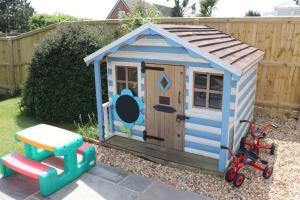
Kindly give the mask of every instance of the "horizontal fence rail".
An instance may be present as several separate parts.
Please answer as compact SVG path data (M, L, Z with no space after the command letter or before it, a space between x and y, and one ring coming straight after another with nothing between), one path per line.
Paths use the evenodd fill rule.
M178 24L187 24L196 25L205 24L231 35L266 52L264 59L259 65L257 82L256 107L256 111L281 113L293 117L298 117L300 108L300 18L296 17L264 18L259 18L163 18L151 19L155 23ZM47 27L9 38L0 38L0 91L9 91L16 87L20 86L26 79L28 75L28 65L31 58L34 45L42 39L52 30L56 29L58 25L52 25ZM113 30L117 29L123 21L117 20L105 20L103 21L91 21L75 22L91 26L99 26L104 25Z

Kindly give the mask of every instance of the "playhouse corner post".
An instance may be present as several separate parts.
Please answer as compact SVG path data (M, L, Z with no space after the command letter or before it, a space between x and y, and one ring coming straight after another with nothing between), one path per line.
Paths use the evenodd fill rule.
M98 121L99 137L100 141L104 141L104 134L103 117L102 99L102 88L101 79L100 62L98 61L94 61L94 72L95 76L96 94L97 112Z
M231 91L231 87L232 75L227 71L225 71L224 74L224 90L223 94L222 113L222 121L221 140L221 145L224 146L228 146L228 136L229 132L230 116L230 103ZM222 172L226 171L225 170L227 158L226 153L227 153L225 149L220 149L219 167L219 171Z

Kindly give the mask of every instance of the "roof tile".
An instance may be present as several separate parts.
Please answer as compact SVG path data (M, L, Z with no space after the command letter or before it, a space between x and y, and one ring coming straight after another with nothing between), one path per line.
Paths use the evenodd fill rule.
M256 48L233 37L227 34L205 25L193 26L195 25L185 25L163 24L157 24L162 28L167 31L198 47L202 50L209 53L238 68L242 70L246 68L251 64L264 55L264 52Z

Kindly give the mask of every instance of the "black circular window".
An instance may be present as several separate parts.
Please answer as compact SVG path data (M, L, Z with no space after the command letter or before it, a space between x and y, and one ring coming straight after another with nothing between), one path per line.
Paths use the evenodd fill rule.
M138 118L140 113L138 104L135 99L131 96L127 95L123 95L119 97L116 102L116 111L119 116L121 119L123 121L127 123L134 123Z

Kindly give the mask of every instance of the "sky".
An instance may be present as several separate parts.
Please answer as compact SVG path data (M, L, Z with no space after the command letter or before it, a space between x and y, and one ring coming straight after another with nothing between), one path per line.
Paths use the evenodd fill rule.
M96 20L101 20L105 19L117 1L118 0L47 0L49 1L41 0L30 0L32 5L37 13L53 14L58 12L82 18L86 18ZM260 13L266 12L273 11L274 6L287 2L289 0L219 0L217 7L213 14L216 17L243 17L248 9L259 11ZM146 0L147 2L160 4L172 7L175 1L171 0ZM192 2L197 2L200 0L189 0Z

